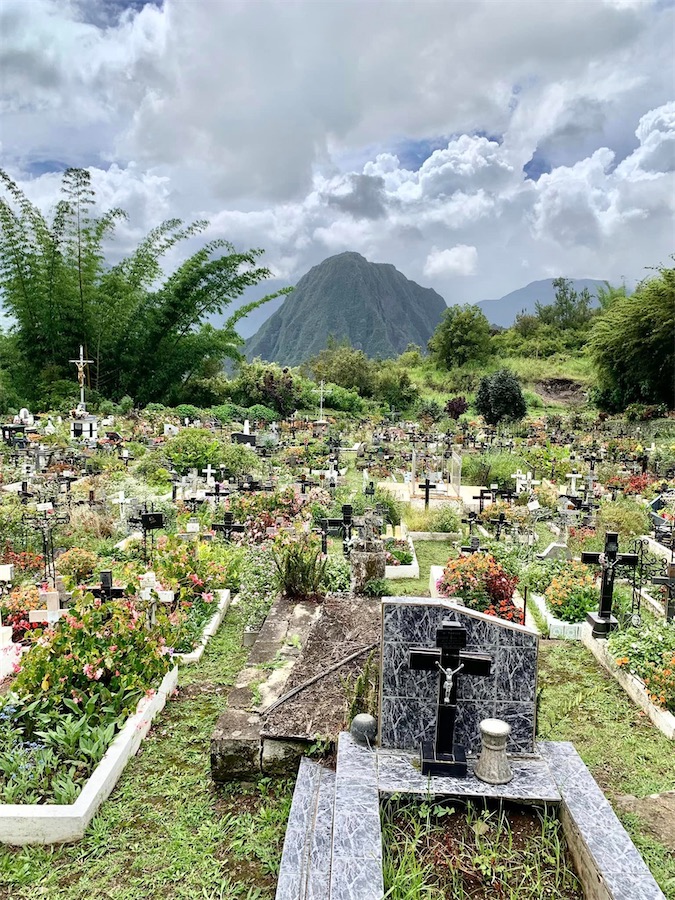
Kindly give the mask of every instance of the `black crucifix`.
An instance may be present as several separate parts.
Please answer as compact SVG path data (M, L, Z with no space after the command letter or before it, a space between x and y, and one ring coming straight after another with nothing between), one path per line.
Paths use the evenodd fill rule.
M671 621L675 620L675 563L669 563L666 576L658 576L651 579L653 584L664 586L667 592L665 602L666 621Z
M499 542L501 535L502 529L511 527L506 520L506 516L504 512L500 512L497 518L490 519L491 524L495 524L495 540Z
M467 518L461 520L463 524L468 524L469 528L469 538L473 535L474 528L477 523L477 515L475 511L471 510L468 514Z
M605 538L605 545L603 553L591 552L581 552L581 563L600 565L602 572L600 602L598 612L587 614L587 622L591 624L593 637L598 638L606 638L611 631L618 627L618 622L612 614L612 603L615 574L617 566L626 566L634 569L638 563L638 555L634 553L618 553L618 533L612 532L607 532Z
M427 476L424 483L418 485L419 488L424 490L425 496L425 509L428 509L429 505L429 498L431 490L436 488L437 486L434 482L433 484Z
M459 675L486 676L491 675L491 657L486 654L465 652L467 636L466 629L457 621L443 620L436 632L436 648L412 648L409 652L409 668L414 671L439 671L439 686L435 742L423 740L421 748L422 775L438 775L452 777L464 777L467 772L465 747L454 742L455 725L457 709L457 680Z
M215 522L211 524L211 529L215 532L220 533L225 541L229 542L233 533L243 533L245 530L245 524L234 523L234 514L230 511L226 511L224 514L222 523Z

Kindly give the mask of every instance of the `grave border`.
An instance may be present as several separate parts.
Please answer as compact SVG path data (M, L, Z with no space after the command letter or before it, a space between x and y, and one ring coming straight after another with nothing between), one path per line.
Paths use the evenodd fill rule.
M592 638L592 630L590 624L584 624L581 640L585 647L590 651L601 666L615 679L632 701L644 711L655 726L670 740L675 740L675 716L669 712L657 706L650 700L646 689L642 681L628 671L624 671L618 666L608 650L605 641Z
M206 624L203 630L198 644L192 651L183 653L175 653L173 658L177 660L183 665L188 665L198 663L202 656L210 639L216 634L223 621L231 603L231 594L230 589L219 589L214 592L220 597L214 614Z
M166 704L167 696L176 688L178 679L178 667L174 666L165 676L153 696L141 698L134 714L129 717L86 782L74 804L0 804L0 842L16 846L39 845L79 841L83 838L86 829L102 803L110 795L130 758L136 753L149 730L153 720Z
M566 622L555 617L548 609L545 599L542 595L533 592L527 595L532 601L545 621L549 631L548 636L551 639L555 639L573 641L578 641L582 640L582 632L585 622L571 623Z

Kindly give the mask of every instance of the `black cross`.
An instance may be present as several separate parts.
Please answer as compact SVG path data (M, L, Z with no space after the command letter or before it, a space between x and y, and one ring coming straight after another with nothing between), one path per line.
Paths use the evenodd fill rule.
M495 525L495 540L498 541L500 540L502 530L505 528L511 528L510 524L506 521L506 517L504 512L500 512L497 518L490 519L490 523Z
M612 607L614 580L617 566L625 566L634 569L638 563L638 555L634 553L618 553L618 533L612 532L607 532L605 538L605 545L603 553L593 552L581 552L581 562L587 564L595 564L601 566L602 576L600 601L598 613L588 613L587 620L592 626L592 635L597 638L604 638L618 626L618 622L612 614Z
M438 486L436 484L431 482L427 476L424 483L417 486L421 489L424 489L425 497L425 509L428 509L429 505L429 498L431 490L436 488Z
M368 484L364 490L364 494L367 496L374 496L375 492L374 481L370 480Z
M469 528L469 536L473 535L473 530L477 522L477 513L473 510L468 513L468 518L461 520L463 524L468 524Z
M22 481L21 485L21 489L17 492L21 503L25 505L27 504L30 498L35 495L29 491L29 483L26 481Z
M481 515L484 511L486 498L495 503L495 489L491 488L480 488L479 495L471 497L474 500L479 500L479 512Z
M116 598L123 598L125 591L124 587L113 587L112 571L108 570L100 571L100 586L88 588L88 591L100 599L110 600Z
M667 591L666 600L666 620L675 620L675 563L669 563L666 576L658 576L651 579L653 584L665 586Z
M305 474L301 474L299 481L302 495L306 494L307 488L317 487L319 483L310 481Z
M469 545L460 547L461 552L472 554L478 552L487 552L485 548L480 548L480 539L476 536L471 536L470 538Z
M222 523L212 523L211 528L214 532L218 532L222 534L224 540L230 542L232 533L243 533L245 529L245 524L234 523L234 514L230 511L226 511L224 514Z
M454 741L457 706L457 682L459 674L483 677L491 675L491 657L486 654L466 652L467 631L459 622L444 620L436 631L436 646L432 648L416 647L409 650L409 668L413 671L438 671L438 698L435 742L423 741L421 748L422 774L461 777L466 775L467 769L465 748Z

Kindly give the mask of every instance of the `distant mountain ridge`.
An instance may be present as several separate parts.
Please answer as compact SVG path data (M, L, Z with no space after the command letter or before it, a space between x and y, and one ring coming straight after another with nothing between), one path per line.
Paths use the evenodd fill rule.
M425 347L447 307L443 298L433 289L423 287L408 279L391 264L371 263L357 252L345 252L324 260L302 277L293 291L252 337L246 341L245 354L248 359L258 358L291 366L298 365L320 352L326 345L328 338L345 339L370 357L390 358L401 354L410 343Z
M491 324L507 328L513 325L517 314L523 311L530 314L534 314L537 301L544 305L551 305L555 297L554 279L545 279L532 282L522 288L513 291L498 299L476 301L474 305L478 305ZM602 280L592 279L569 279L573 290L579 293L586 287L594 300L592 306L597 306L597 291L599 287L604 287L606 283Z

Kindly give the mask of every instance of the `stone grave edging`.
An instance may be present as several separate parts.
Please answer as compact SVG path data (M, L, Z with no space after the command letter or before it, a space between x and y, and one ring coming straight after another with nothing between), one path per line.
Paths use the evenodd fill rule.
M199 662L211 637L215 635L222 623L230 605L231 597L231 593L229 589L220 589L215 592L220 597L214 614L204 627L198 645L190 652L174 654L174 658L184 665L189 664L194 664Z
M167 697L176 687L178 678L178 667L174 666L165 676L153 696L141 698L136 713L129 717L86 782L74 804L0 804L0 842L19 846L79 841L101 804L111 793L130 758L135 754L149 730L155 716L164 708Z
M669 712L656 706L649 698L647 691L642 681L630 673L621 669L610 654L604 641L593 638L591 626L587 623L583 626L581 641L609 674L611 674L635 704L639 706L648 716L654 725L670 740L675 740L675 716Z
M546 622L549 632L549 638L567 640L578 641L582 639L582 632L585 622L573 623L566 622L557 618L549 611L544 597L533 592L528 595L528 599L532 600L540 614Z
M413 560L411 564L398 566L390 565L385 565L385 578L390 580L407 579L418 579L420 575L419 565L414 547L413 541L410 534L405 537L413 556Z

